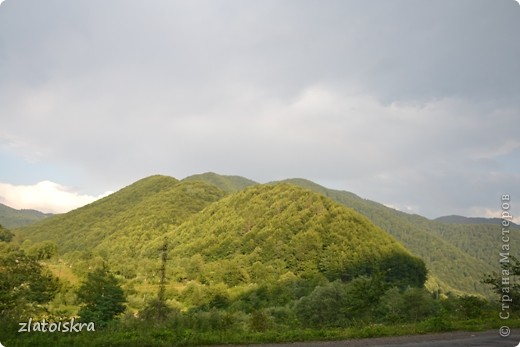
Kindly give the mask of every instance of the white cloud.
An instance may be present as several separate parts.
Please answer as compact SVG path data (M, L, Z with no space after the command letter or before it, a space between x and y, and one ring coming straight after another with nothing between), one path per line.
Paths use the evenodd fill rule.
M43 181L33 185L16 185L0 183L0 202L10 207L17 209L33 209L48 213L63 213L90 203L112 192L108 192L98 197L82 194L69 188L50 181Z
M474 217L495 218L501 218L502 214L503 211L498 209L493 209L481 207L475 207L470 209L470 216ZM514 215L511 219L511 221L517 224L520 224L520 215Z

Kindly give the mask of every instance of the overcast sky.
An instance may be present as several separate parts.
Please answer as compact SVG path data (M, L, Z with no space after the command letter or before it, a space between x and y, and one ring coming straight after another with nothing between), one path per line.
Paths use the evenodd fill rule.
M206 171L244 176L262 183L301 176L330 188L348 191L402 210L433 218L448 214L493 217L500 211L500 195L510 193L513 214L520 216L520 5L513 0L324 0L232 0L183 1L161 0L135 1L125 0L5 0L0 7L0 202L16 208L34 208L48 212L64 212L151 174L159 173L181 178Z

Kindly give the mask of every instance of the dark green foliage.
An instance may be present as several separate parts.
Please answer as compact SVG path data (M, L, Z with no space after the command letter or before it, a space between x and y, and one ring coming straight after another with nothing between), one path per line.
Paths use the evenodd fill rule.
M256 310L252 312L250 319L250 328L252 331L259 332L263 332L268 330L271 324L270 320L272 319L270 317L265 311L261 310Z
M179 314L179 310L171 307L163 300L157 299L159 298L154 298L147 303L143 310L139 311L139 317L144 321L150 323L155 323L159 324L169 319L172 319L172 317Z
M36 243L27 249L27 254L39 260L44 260L49 259L58 254L58 247L54 241L44 241Z
M456 312L460 314L461 317L469 319L473 319L481 317L485 309L488 304L486 300L482 298L474 296L466 295L455 299L456 301Z
M507 261L501 262L501 272L499 273L494 272L485 276L482 282L490 286L494 293L498 295L498 301L501 302L503 298L507 298L511 300L503 303L510 306L511 311L517 312L520 311L520 260L514 256L510 256Z
M94 322L96 326L104 326L110 321L125 311L125 304L126 300L125 295L118 281L112 273L110 273L106 267L102 267L95 270L87 275L86 279L77 291L77 299L81 306L78 314L83 322Z
M402 306L400 311L403 318L407 321L416 322L425 318L434 313L435 309L434 302L432 296L428 292L421 288L407 288L402 294L401 304Z
M400 288L413 287L423 287L427 277L428 271L423 260L417 257L411 257L401 253L393 253L383 258L380 262L378 268L379 272L382 273L385 282Z
M0 246L0 316L23 316L25 311L33 309L38 305L46 303L52 299L58 290L58 281L44 268L33 258L28 256L20 249L15 246L5 244Z
M388 322L417 322L433 315L436 311L436 307L434 299L429 292L422 288L408 288L403 291L395 287L388 290L381 296L380 300L381 304L379 310L384 320Z
M302 298L297 302L295 307L298 318L302 325L308 327L333 327L344 326L348 323L349 319L347 311L348 300L348 296L346 288L342 283L336 281L323 286L319 286L308 296Z
M13 238L13 233L8 230L1 225L0 226L0 242L11 242L12 238Z

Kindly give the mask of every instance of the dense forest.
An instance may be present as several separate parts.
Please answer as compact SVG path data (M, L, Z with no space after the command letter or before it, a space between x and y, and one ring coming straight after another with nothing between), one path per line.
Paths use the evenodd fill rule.
M331 190L300 178L261 185L245 178L208 173L180 180L165 176L150 176L91 204L62 215L53 216L21 228L0 229L0 259L2 332L13 345L71 345L88 339L90 345L110 346L143 345L143 341L157 345L273 341L367 336L469 328L489 328L501 322L496 318L497 298L498 249L489 246L499 239L493 224L464 224L435 221L397 211L347 192ZM22 335L16 333L16 323L34 319L61 321L72 317L85 322L96 322L97 332L59 338L44 334ZM519 273L518 261L513 256L508 268L515 282ZM513 229L511 242L519 242L518 229ZM516 293L519 287L515 284L510 288Z
M0 223L6 228L16 228L26 226L34 223L48 217L52 215L33 210L25 209L27 210L18 210L5 205L0 203Z

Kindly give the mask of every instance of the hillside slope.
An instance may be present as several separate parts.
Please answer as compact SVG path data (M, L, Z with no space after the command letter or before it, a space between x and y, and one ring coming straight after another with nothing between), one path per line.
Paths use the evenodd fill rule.
M47 214L39 211L26 209L18 210L10 207L0 203L0 225L4 226L4 227L9 229L26 226L46 218L53 214Z
M444 216L434 219L434 221L447 224L480 224L478 225L487 224L496 226L501 224L502 220L501 218L491 218L471 217L467 217L456 215L450 215L448 216ZM510 222L510 228L520 229L520 225Z
M350 192L328 189L306 179L290 179L284 181L312 190L355 210L369 218L374 224L387 231L415 254L425 261L430 272L429 286L433 289L440 287L443 291L465 292L469 293L488 294L490 290L480 282L485 273L489 273L496 269L489 259L485 260L475 256L458 247L457 243L445 238L437 231L438 223L417 215L412 215L395 210L378 203L361 198Z
M134 257L139 255L139 250L144 243L165 231L169 226L180 224L191 215L199 211L212 202L217 200L224 196L224 192L213 186L200 182L180 182L173 178L165 176L152 176L141 180L109 196L65 214L50 218L20 230L23 236L35 242L49 240L56 242L62 254L74 251L94 251L111 253L120 257Z
M201 269L200 264L212 263L224 257L237 268L237 262L245 266L244 276L250 279L256 277L254 267L263 268L266 274L289 269L292 274L300 273L299 265L312 272L318 270L331 276L330 268L324 265L325 261L333 262L332 249L337 253L336 267L349 265L352 269L353 260L344 255L351 245L334 241L325 252L299 246L316 255L316 259L303 265L292 249L297 244L289 234L277 235L281 230L296 229L305 225L300 243L323 244L323 233L328 228L336 228L319 214L329 209L330 199L359 213L354 219L368 223L370 232L348 234L355 244L365 242L376 245L375 251L368 247L353 250L365 254L367 258L381 256L379 245L387 243L408 250L425 261L430 272L428 287L448 291L486 294L488 289L479 282L484 274L497 269L492 264L494 248L488 245L494 241L488 230L478 232L479 228L464 227L432 221L420 216L407 214L343 191L332 190L303 179L286 180L284 184L261 185L239 176L221 176L213 172L189 177L181 181L165 176L152 176L139 181L105 198L66 214L50 218L18 231L33 242L52 240L58 244L60 252L83 266L96 256L109 260L113 267L127 278L155 278L158 258L164 234L168 236L175 246L172 252L176 265L171 275L180 280L196 277L200 282L205 277L212 278L206 272L222 263L204 268L205 276L192 270ZM310 194L308 206L298 196ZM356 223L341 227L349 230ZM278 259L279 252L289 258ZM303 191L294 192L295 186L301 187ZM284 236L283 240L275 239L273 235ZM336 273L340 277L349 275ZM373 230L372 222L378 227Z
M426 274L421 267L422 261L410 254L400 243L387 233L374 225L364 216L311 191L289 184L257 185L230 195L210 205L178 227L165 234L170 241L174 264L183 264L176 274L186 280L196 280L202 283L224 283L229 286L270 281L279 281L285 278L314 276L320 274L331 280L342 278L346 279L379 271L392 280L419 284ZM159 248L161 239L149 245L151 250Z

